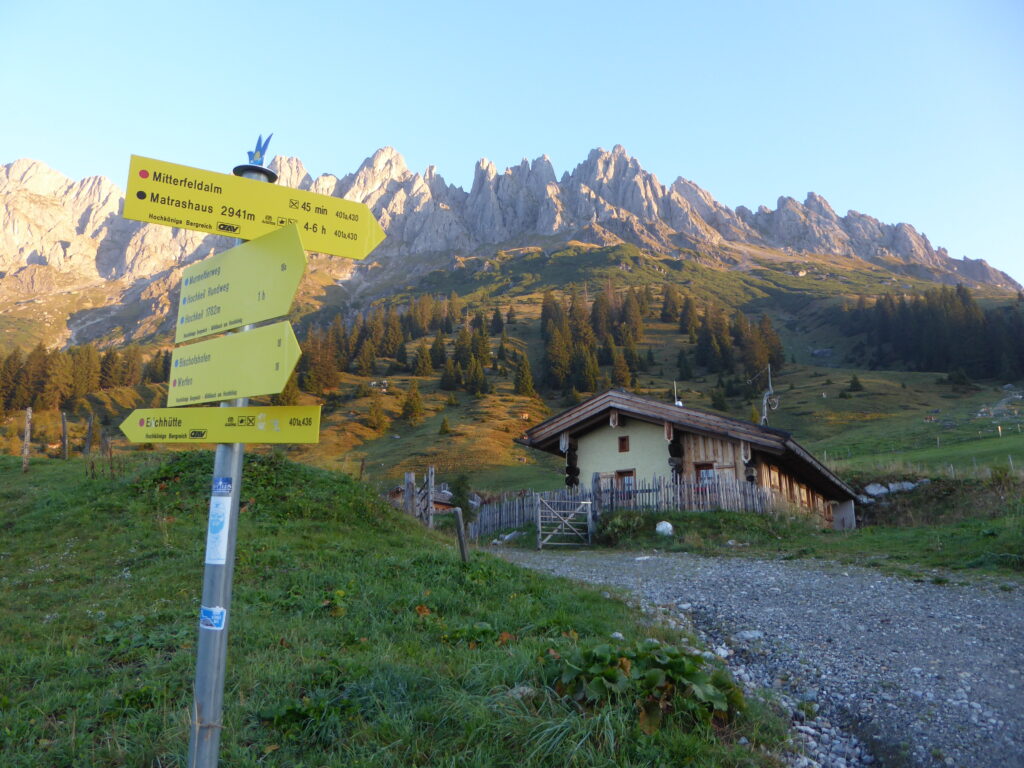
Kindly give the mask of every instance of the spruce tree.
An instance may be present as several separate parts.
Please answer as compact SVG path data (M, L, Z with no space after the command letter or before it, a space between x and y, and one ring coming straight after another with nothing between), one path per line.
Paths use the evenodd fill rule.
M413 366L413 374L417 376L428 376L432 374L433 370L429 349L424 341L421 341L417 348L415 360Z
M664 322L674 323L679 322L682 305L679 291L674 284L669 283L665 285L663 292L663 298L660 319Z
M534 387L532 372L527 354L522 354L518 356L514 381L514 390L515 394L524 396L533 397L537 394Z
M368 414L368 425L373 429L379 432L385 431L390 426L390 420L384 411L382 397L379 391L374 388L371 398Z
M430 350L431 364L434 369L442 369L448 359L445 344L445 338L443 332L439 329L431 345Z
M624 354L619 348L613 347L612 353L611 372L611 382L614 387L625 387L629 385L631 378L631 373Z
M497 336L503 332L504 328L504 323L499 308L495 307L492 316L489 329L490 335Z
M300 392L298 384L298 376L297 372L293 371L281 392L271 396L270 400L272 405L285 406L297 405L299 401Z
M425 414L423 403L419 392L418 383L413 381L403 400L401 408L401 415L410 425L415 427L423 421Z
M66 352L56 350L51 352L47 360L44 385L37 398L37 403L43 410L50 409L56 410L63 407L73 391L73 374L71 358Z
M453 391L457 389L460 384L459 377L453 360L447 359L444 363L439 383L440 389L447 391Z

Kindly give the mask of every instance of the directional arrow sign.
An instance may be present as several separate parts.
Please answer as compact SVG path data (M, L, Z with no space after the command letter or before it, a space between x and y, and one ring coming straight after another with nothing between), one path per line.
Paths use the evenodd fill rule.
M132 155L123 214L125 218L250 240L290 223L297 225L304 249L354 259L364 259L384 238L384 232L368 208L363 204L338 198Z
M167 406L173 407L281 392L301 354L300 349L289 322L284 321L245 332L219 337L176 348L172 356Z
M170 443L319 443L320 406L266 406L268 407L215 408L135 409L120 425L121 430L131 442Z
M306 260L296 227L291 224L237 247L192 265L183 271L175 339L177 343L236 328L287 314L305 267Z

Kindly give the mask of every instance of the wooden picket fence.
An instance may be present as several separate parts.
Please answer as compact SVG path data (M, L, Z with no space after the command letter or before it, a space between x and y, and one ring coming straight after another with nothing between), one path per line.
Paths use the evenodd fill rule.
M476 519L469 527L469 536L475 540L499 531L535 525L541 501L591 502L596 518L619 509L638 509L652 513L681 510L704 511L716 509L753 512L760 514L774 513L782 502L774 492L751 483L720 479L709 482L676 482L656 477L651 483L640 483L629 489L599 488L579 488L574 491L535 492L525 491L505 495L480 507Z

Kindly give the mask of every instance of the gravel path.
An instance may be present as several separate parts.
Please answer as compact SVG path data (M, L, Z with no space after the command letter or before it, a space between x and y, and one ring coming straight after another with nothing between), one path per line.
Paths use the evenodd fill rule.
M582 581L628 589L646 607L661 611L666 619L696 629L743 683L772 690L794 710L794 738L804 751L791 761L794 766L962 766L966 768L1024 768L1024 590L1001 590L998 584L956 585L912 582L865 569L820 562L714 558L677 554L501 549L498 554L521 565ZM801 711L811 712L815 704L819 711L805 721Z

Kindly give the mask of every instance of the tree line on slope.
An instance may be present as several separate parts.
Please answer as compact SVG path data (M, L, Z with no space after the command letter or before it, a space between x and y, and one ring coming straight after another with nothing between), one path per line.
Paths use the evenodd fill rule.
M1010 305L983 310L964 285L944 286L908 296L881 295L872 303L861 295L854 306L844 306L839 317L839 326L848 335L864 335L853 351L854 361L872 368L885 368L900 365L916 371L964 372L975 378L1014 380L1024 376L1024 297L1019 294L1016 302Z

